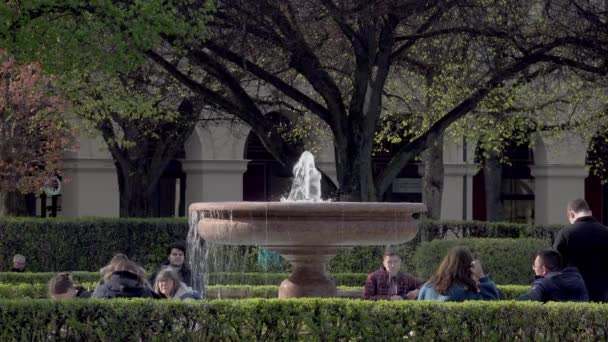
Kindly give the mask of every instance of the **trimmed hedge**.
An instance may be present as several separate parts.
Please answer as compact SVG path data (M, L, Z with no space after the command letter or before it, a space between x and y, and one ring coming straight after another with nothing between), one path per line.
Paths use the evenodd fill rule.
M256 286L248 285L212 285L207 288L207 294L209 299L251 298L276 298L278 294L278 286L274 285L260 285ZM47 297L47 284L6 284L0 283L0 299L42 299ZM503 294L503 300L515 299L527 291L530 287L521 285L498 285L498 287ZM361 298L363 293L363 286L352 287L338 286L338 297ZM80 285L91 290L95 288L96 283L81 283Z
M34 300L30 301L0 300L0 341L22 340L31 341L66 340L140 341L157 340L220 341L228 340L261 341L333 341L337 340L364 341L372 340L379 341L412 339L427 341L509 341L513 340L540 341L591 341L608 339L608 306L588 303L524 303L508 301L452 303L401 301L370 301L335 299L280 300L252 299L248 300L199 301L191 302L140 300Z
M442 220L443 221L431 220L424 220L419 222L419 232L417 239L419 242L436 240L440 239L469 238L531 238L544 239L553 242L558 232L565 225L540 225L536 226L532 225L506 222L464 221Z
M165 258L166 247L173 241L185 239L188 229L188 225L186 219L127 219L97 218L75 219L52 218L48 219L30 218L1 218L0 223L0 270L8 270L12 262L12 256L17 253L25 255L27 259L27 271L41 271L98 270L109 261L115 252L122 252L147 268L157 267Z
M500 284L529 284L533 281L534 277L531 267L536 252L541 249L549 247L549 242L545 240L524 238L514 239L505 238L501 239L472 239L440 240L421 243L414 256L415 274L422 278L429 278L435 271L450 248L460 245L468 246L480 259L485 272L490 274L492 280Z
M286 273L211 273L209 276L209 284L262 285L278 285L290 275ZM57 273L46 272L36 273L22 273L0 272L0 283L27 283L31 284L46 283ZM331 275L338 286L360 286L365 284L367 274L361 273L335 273ZM92 283L97 282L100 278L99 273L95 272L71 272L72 277L76 282L83 283Z
M109 218L86 218L82 219L54 218L0 218L0 272L10 269L12 255L19 253L24 254L27 258L27 270L35 272L49 272L77 270L96 271L106 264L116 252L123 252L150 271L155 270L165 259L165 248L173 241L186 239L188 224L186 218L143 219ZM412 257L419 243L436 239L459 237L529 237L540 238L552 241L560 226L533 226L509 223L494 223L474 221L425 221L420 221L418 234L415 240L397 246L398 252L402 255L405 269L413 269ZM254 246L215 246L209 266L211 271L222 272L258 272L263 270L258 263L258 248ZM354 272L369 273L379 267L385 246L356 247L349 251L341 251L330 263L329 272ZM279 272L289 272L289 263L283 263L274 271Z

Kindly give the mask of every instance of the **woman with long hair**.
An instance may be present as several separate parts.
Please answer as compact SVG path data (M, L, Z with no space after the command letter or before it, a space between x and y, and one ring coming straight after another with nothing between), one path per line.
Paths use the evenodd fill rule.
M476 300L490 300L499 298L498 290L495 284L484 273L479 260L475 260L471 252L466 247L460 246L456 246L451 249L429 281L422 286L419 293L418 299L425 300L453 301Z
M166 267L159 272L155 280L153 291L161 297L159 298L186 300L195 299L199 299L196 293L182 281L178 274L174 270L169 267Z
M93 292L92 297L95 298L158 298L158 295L152 291L146 279L146 274L143 268L127 258L125 255L112 260L102 273L104 274L102 279Z

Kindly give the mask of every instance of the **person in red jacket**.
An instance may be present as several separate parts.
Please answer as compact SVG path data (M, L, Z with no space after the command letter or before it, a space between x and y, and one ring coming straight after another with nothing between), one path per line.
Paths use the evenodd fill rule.
M364 299L369 299L376 300L380 299L393 300L416 299L418 295L419 289L426 281L417 278L409 274L400 271L401 265L401 257L391 249L387 249L383 257L382 267L378 270L368 275L363 296Z

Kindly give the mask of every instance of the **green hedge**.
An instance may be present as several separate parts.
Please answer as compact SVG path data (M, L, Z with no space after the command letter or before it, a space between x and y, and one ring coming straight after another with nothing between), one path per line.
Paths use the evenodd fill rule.
M188 341L334 341L338 340L359 341L391 341L412 339L426 341L591 341L608 339L608 305L581 303L522 303L509 301L453 303L400 301L370 301L335 299L282 300L253 299L249 300L198 301L194 302L139 300L64 300L60 301L42 300L0 300L0 341L92 340L115 341L183 340Z
M416 240L420 242L451 238L533 238L544 239L553 242L558 231L567 223L565 221L563 225L540 225L536 226L532 225L506 222L465 221L445 220L439 221L437 220L424 220L419 223L419 233Z
M524 238L512 239L507 238L499 239L472 239L442 240L437 240L421 243L418 247L414 256L415 274L423 278L427 278L431 276L447 253L450 248L459 245L468 246L480 259L485 272L490 274L492 280L500 284L530 284L534 277L531 267L533 263L535 252L549 246L549 242L545 240Z
M188 224L185 218L149 219L99 218L71 219L54 218L0 218L0 272L10 269L12 256L17 253L26 254L28 271L39 272L81 270L96 271L108 262L114 253L123 252L152 272L165 258L165 248L170 242L186 239ZM535 226L507 223L493 223L474 221L421 221L419 225L419 233L413 241L396 246L404 260L404 268L409 270L413 269L412 257L419 242L435 239L458 237L532 237L545 239L551 242L560 226ZM257 246L215 246L211 253L212 259L209 264L210 271L225 272L258 272L262 270L257 261ZM329 272L353 272L368 273L379 267L385 246L356 247L349 251L341 251L330 263ZM280 272L289 272L289 264L283 263L273 271Z
M223 298L276 298L278 293L278 286L274 285L259 285L255 286L249 285L212 285L207 288L207 293L210 299ZM40 299L47 298L47 285L42 283L38 284L13 284L0 283L0 299ZM503 299L515 299L528 290L530 286L516 285L497 285L503 294ZM338 286L338 296L342 297L361 298L363 293L363 286L354 287ZM90 290L95 289L96 283L81 283L80 285Z
M290 275L286 273L232 273L211 273L209 276L209 284L231 284L254 285L278 285ZM48 272L34 273L22 273L0 272L0 283L27 283L31 284L46 283L57 273ZM335 273L331 274L337 285L344 286L360 286L364 284L367 276L365 273ZM85 283L90 283L97 282L100 277L98 272L71 272L72 277L76 282Z
M0 270L8 270L11 265L13 255L19 253L27 256L27 270L32 271L98 270L104 265L108 263L114 253L123 252L145 267L150 268L155 267L165 260L165 248L173 241L183 239L187 235L188 225L186 219L116 219L102 218L70 219L4 218L0 221Z

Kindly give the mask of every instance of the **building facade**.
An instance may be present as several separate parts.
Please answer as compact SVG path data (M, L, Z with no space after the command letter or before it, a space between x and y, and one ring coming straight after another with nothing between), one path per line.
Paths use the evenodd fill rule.
M277 200L289 191L291 170L280 165L264 148L254 134L244 125L212 124L196 128L184 147L184 158L172 161L172 167L162 178L157 192L159 216L183 216L190 203L206 201L242 201ZM606 220L605 187L595 178L589 176L588 168L585 164L589 142L573 134L559 140L535 134L533 148L519 152L511 165L504 168L501 194L507 220L540 224L562 224L566 222L565 205L571 199L581 197L588 200L596 217ZM119 193L114 163L101 140L80 137L80 151L66 155L64 181L59 199L54 202L58 217L115 217L119 215ZM464 140L444 144L444 184L441 215L442 219L466 220L485 220L485 194L482 170L475 162L475 143ZM385 196L384 201L422 201L419 165L412 164L405 167ZM326 146L316 156L317 166L335 181L336 174L332 146ZM374 168L381 168L390 156L377 156L374 161ZM38 214L43 206L39 199ZM47 197L46 206L53 206Z

